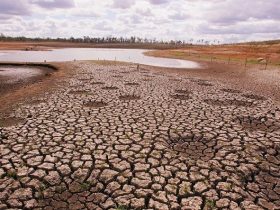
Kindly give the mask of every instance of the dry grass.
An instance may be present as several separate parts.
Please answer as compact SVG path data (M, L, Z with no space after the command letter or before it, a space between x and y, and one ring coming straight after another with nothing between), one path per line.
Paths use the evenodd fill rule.
M187 48L183 49L167 50L160 50L147 52L146 55L154 56L159 57L167 57L181 59L189 59L205 61L212 61L228 63L245 63L246 59L248 64L261 64L265 65L267 58L269 65L275 65L280 66L280 43L272 44L264 44L259 43L255 44L231 45L209 46L194 46ZM260 58L265 59L261 61Z

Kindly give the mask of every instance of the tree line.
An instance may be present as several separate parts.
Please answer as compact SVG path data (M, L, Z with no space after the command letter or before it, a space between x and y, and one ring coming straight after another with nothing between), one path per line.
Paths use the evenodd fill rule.
M215 40L211 42L207 40L201 39L197 40L191 39L188 41L173 40L165 41L160 41L156 39L150 39L137 37L133 36L129 37L95 37L85 36L82 38L76 38L72 37L68 38L31 38L23 36L13 37L9 36L5 36L2 32L0 35L0 41L51 41L64 42L81 43L102 44L154 44L175 45L177 46L184 45L202 44L204 45L215 44L219 44L219 42Z

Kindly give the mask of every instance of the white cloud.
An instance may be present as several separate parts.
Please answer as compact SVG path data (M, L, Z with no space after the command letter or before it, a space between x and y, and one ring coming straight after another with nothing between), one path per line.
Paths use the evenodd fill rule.
M6 35L20 36L24 35L34 37L40 36L61 37L76 37L88 35L91 36L139 36L145 38L171 39L175 40L179 39L188 40L192 38L196 40L201 39L218 39L222 41L236 41L266 39L271 39L279 37L280 29L280 5L277 0L215 0L211 1L205 0L178 0L174 1L168 0L70 0L17 0L16 4L10 0L0 0L0 31Z
M17 0L17 2L16 3L10 0L1 0L0 3L0 14L3 15L26 15L30 14L30 11L28 5L28 1L26 0Z
M166 0L149 0L150 3L153 4L157 5L164 4L171 2L172 1Z
M44 8L48 9L63 8L71 8L75 6L75 4L73 0L31 0L31 3L41 7Z
M113 0L113 4L112 4L114 8L128 9L129 8L134 5L136 0L120 0L122 1L118 0Z

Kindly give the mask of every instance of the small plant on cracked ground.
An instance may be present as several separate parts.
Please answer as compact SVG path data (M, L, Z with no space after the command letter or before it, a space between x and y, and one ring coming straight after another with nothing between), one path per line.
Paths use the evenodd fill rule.
M7 177L17 180L18 178L18 176L16 170L8 170L6 174L6 178Z
M126 206L122 205L118 205L115 210L128 210L128 208Z
M206 209L211 210L217 209L216 208L216 204L214 200L208 199L207 199L205 203L205 205Z

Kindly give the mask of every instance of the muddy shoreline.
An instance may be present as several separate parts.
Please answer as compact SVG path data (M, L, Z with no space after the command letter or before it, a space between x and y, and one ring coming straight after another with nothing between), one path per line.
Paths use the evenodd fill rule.
M0 95L4 95L21 88L30 85L28 84L33 84L39 81L41 81L46 77L50 77L53 72L58 70L54 67L54 66L46 64L31 64L11 63L0 63ZM20 77L21 75L17 76L17 71L21 71L19 70L24 69L26 72L26 74L30 74L30 76L26 75L22 75L22 79ZM14 72L12 73L14 74L9 75L9 70ZM20 74L24 74L24 71L23 73Z
M23 67L28 68L34 68L39 70L38 74L34 76L28 78L24 80L20 80L13 83L7 83L7 77L0 76L0 118L7 116L21 103L23 103L29 100L33 97L38 97L38 95L43 94L53 89L62 77L64 77L67 70L64 69L67 64L61 63L45 63L47 64L41 63L0 63L0 67L9 67L14 66L17 68Z

